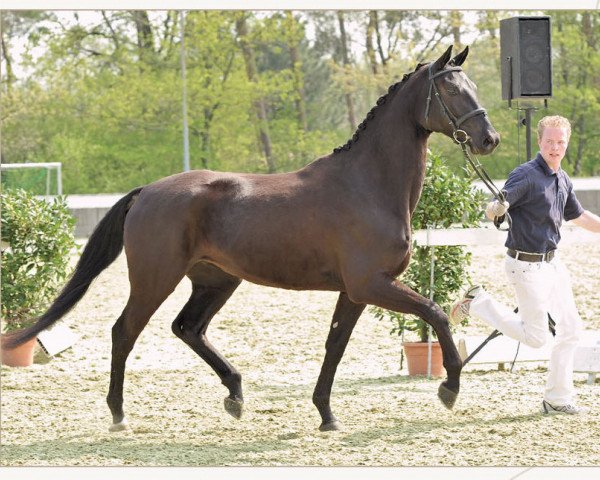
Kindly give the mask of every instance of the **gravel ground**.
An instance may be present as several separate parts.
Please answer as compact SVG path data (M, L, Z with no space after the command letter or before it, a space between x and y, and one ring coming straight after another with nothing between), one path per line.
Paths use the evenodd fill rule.
M125 304L128 288L125 259L123 255L93 283L89 293L62 322L79 334L79 342L47 363L25 368L1 368L1 466L32 465L243 466L360 466L588 466L600 464L598 384L586 385L586 374L575 374L579 402L593 409L586 417L543 416L538 413L546 375L546 364L519 364L515 372L498 371L495 365L468 365L463 373L461 393L453 411L446 410L435 396L440 379L412 378L400 366L400 341L389 334L390 324L378 321L366 310L357 326L337 374L332 397L332 408L345 427L340 432L319 433L320 417L310 400L324 354L324 341L337 296L328 292L289 292L244 283L213 321L208 333L211 341L242 372L245 392L245 413L239 422L224 412L223 399L227 392L211 369L170 333L170 325L191 291L185 280L168 299L145 328L128 360L124 405L132 430L109 434L111 419L105 400L109 382L110 328ZM565 247L562 256L573 274L576 298L587 329L600 329L598 274L600 267L600 244ZM502 249L494 246L474 249L472 277L489 285L501 278L498 297L514 304L502 270ZM456 334L488 334L490 329L475 322Z

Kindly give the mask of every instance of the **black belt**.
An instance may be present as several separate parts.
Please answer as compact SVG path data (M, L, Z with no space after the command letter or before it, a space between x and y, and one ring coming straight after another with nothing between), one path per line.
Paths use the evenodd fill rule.
M528 253L515 250L508 248L507 253L509 256L518 260L530 262L541 262L545 261L550 262L554 257L556 250L551 250L545 254L537 253Z

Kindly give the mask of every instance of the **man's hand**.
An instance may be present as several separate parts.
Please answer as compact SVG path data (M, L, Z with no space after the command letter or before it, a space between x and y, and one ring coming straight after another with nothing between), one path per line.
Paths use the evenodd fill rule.
M506 213L510 206L510 205L507 201L501 202L499 200L495 200L492 202L488 203L485 212L487 217L492 220L496 217L500 217Z

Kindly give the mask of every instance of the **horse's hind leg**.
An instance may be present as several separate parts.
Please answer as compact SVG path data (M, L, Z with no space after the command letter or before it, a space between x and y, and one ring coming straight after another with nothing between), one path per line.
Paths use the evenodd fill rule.
M140 247L132 255L128 250L128 260L131 291L127 305L113 327L112 332L112 353L110 383L107 402L113 417L113 424L109 431L117 431L127 429L127 424L123 410L123 387L126 361L139 335L157 309L172 292L185 274L184 259L179 255L175 254L150 257L135 257L146 251Z
M313 395L313 402L317 408L322 418L322 425L318 428L322 431L339 430L341 425L331 411L330 402L330 395L337 367L342 357L353 330L366 305L351 302L345 293L340 293L326 343L326 354Z
M148 322L152 315L168 295L168 293L163 297L150 300L137 296L130 296L126 307L112 329L112 351L111 370L109 392L107 396L107 402L113 418L113 423L109 430L113 432L127 429L127 423L123 410L123 390L126 361L139 335Z
M243 409L243 399L241 379L241 375L214 347L208 340L206 334L209 323L230 297L241 282L239 278L229 275L218 268L209 264L199 263L187 275L192 281L192 295L173 323L172 328L174 334L182 340L212 368L229 391L229 395L224 399L225 410L237 419L241 417Z

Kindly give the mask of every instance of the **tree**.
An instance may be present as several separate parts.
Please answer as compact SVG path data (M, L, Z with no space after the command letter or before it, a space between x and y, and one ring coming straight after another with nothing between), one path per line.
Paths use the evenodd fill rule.
M453 43L456 49L461 50L463 46L461 39L461 33L463 25L463 17L462 13L458 10L453 10L449 12L450 23L453 39Z
M28 36L31 43L36 44L39 33L35 30L37 25L46 20L52 18L51 14L43 12L29 11L2 11L0 14L0 38L1 54L0 59L1 63L0 70L7 72L3 82L6 92L10 91L17 79L13 67L13 57L11 53L13 40L19 37Z
M574 175L585 173L589 175L597 175L600 171L596 157L597 150L600 145L600 128L597 121L600 111L600 54L597 49L600 42L600 13L593 11L573 12L552 12L556 30L554 41L558 46L558 54L553 66L559 73L555 78L555 111L569 118L572 124L572 134L566 160Z
M141 67L145 63L152 62L154 54L154 33L147 12L143 10L135 10L130 12L132 18L135 24L137 36L137 45L140 62L139 63Z
M344 12L338 10L337 16L340 34L340 48L343 66L347 69L350 65L350 56L348 50L348 40L346 32ZM352 131L356 128L357 123L355 117L354 102L350 92L346 92L345 97L349 124Z
M238 14L236 22L236 28L239 42L245 62L248 79L251 83L258 87L259 83L255 59L255 54L249 36L249 31L247 23L248 13L242 12ZM275 172L276 168L273 157L267 114L267 103L265 98L260 95L256 98L254 105L258 126L259 137L267 167L269 173Z
M384 91L419 63L433 59L447 43L465 41L469 17L464 15L458 28L461 12L427 11L368 11L250 12L212 11L190 11L186 23L188 114L191 135L190 158L192 168L255 172L290 171L346 142L349 128L361 120ZM121 192L182 170L180 28L177 11L119 11L85 12L2 12L2 139L1 150L2 162L62 161L65 192ZM545 114L560 113L573 120L573 137L564 169L580 175L599 174L600 166L595 154L600 147L599 117L599 12L589 11L552 12L553 42L554 97L549 100L549 110L538 110L533 121ZM482 160L492 178L502 178L524 159L524 129L519 126L516 101L511 111L501 98L498 20L521 12L477 12L477 34L465 69L478 86L478 97L503 140L493 155ZM461 175L464 162L461 151L449 139L435 134L429 143ZM17 39L26 45L25 54L18 59L14 46ZM41 46L44 54L34 58L33 51Z
M286 11L286 30L288 46L290 54L291 67L294 75L294 87L296 96L295 100L298 116L299 123L304 131L308 130L306 114L306 102L304 88L304 83L302 67L302 61L300 55L300 42L304 37L304 33L298 19L294 16L292 11Z
M239 67L236 63L238 50L234 33L234 21L233 14L226 12L204 11L193 11L187 15L187 34L192 41L188 43L188 67L190 74L190 113L191 122L190 127L192 134L198 137L200 161L202 168L214 168L219 164L212 144L215 119L218 114L219 109L223 107L228 86Z

